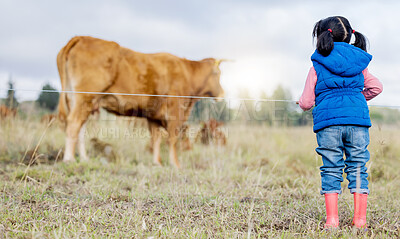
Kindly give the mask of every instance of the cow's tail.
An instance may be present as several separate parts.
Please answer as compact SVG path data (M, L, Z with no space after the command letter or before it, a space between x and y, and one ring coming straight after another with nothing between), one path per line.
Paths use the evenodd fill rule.
M67 71L67 67L68 55L71 49L79 42L80 38L81 37L74 37L68 42L66 46L63 47L60 51L57 56L57 65L60 77L62 89L62 91L65 91L72 90L68 88L70 84ZM69 110L69 107L67 95L65 92L61 92L60 94L58 108L58 116L60 121L65 123L66 121Z

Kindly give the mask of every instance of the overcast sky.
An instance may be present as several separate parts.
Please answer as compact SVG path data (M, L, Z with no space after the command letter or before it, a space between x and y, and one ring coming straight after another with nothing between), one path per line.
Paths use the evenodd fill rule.
M370 42L369 51L374 57L369 67L371 73L377 76L384 83L384 93L371 103L375 104L400 105L400 23L400 1L322 1L216 0L201 0L197 1L181 0L108 0L63 1L51 0L0 0L0 88L7 88L7 82L11 73L17 89L40 89L45 82L49 82L59 89L60 85L56 65L56 55L71 37L78 35L88 35L114 41L133 50L149 53L158 52L169 52L181 57L197 60L208 57L225 58L236 60L222 65L222 85L229 96L237 96L240 89L247 88L253 97L258 97L261 91L271 93L276 86L280 84L290 89L295 100L301 95L307 73L311 65L310 57L314 50L311 34L314 23L323 18L334 15L343 15L349 19L353 28L366 35ZM16 92L20 100L36 98L37 93ZM5 96L4 90L0 95Z

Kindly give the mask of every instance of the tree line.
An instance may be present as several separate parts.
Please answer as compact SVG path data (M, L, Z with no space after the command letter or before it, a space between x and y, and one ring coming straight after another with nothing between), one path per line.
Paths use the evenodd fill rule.
M247 124L275 126L299 126L312 125L312 111L303 112L294 102L290 90L280 85L279 84L270 96L264 92L260 94L259 98L264 100L247 100L258 97L251 96L245 88L239 92L238 98L244 100L235 100L227 99L220 102L216 102L210 99L203 99L198 101L193 108L189 120L190 123L197 123L214 119L227 123L233 123L238 122ZM396 124L400 123L400 111L397 109L381 108L370 108L370 113L372 121L379 124ZM38 107L50 112L56 111L59 98L59 92L41 92L35 102ZM14 83L10 77L8 84L8 89L6 98L1 101L8 107L13 109L18 108L19 104L14 87ZM57 91L50 83L45 83L41 90Z
M222 102L215 102L207 99L198 101L195 105L190 118L190 121L206 121L211 118L225 122L244 122L247 124L260 124L272 126L300 126L312 124L312 116L311 112L304 112L297 106L293 100L291 92L287 89L280 85L279 85L270 96L263 91L260 95L260 100L252 100L252 98L258 98L253 96L244 88L239 94L239 100L225 100Z
M38 106L46 110L51 111L55 111L58 105L59 97L59 93L57 92L50 92L52 93L45 92L41 92L38 97L35 101ZM11 75L10 78L8 82L8 87L7 94L6 98L2 99L2 104L6 105L8 108L13 109L17 109L20 104L20 103L17 99L16 95L16 91L14 87L15 83L13 81ZM52 90L56 91L56 89L49 83L47 83L43 85L42 90Z

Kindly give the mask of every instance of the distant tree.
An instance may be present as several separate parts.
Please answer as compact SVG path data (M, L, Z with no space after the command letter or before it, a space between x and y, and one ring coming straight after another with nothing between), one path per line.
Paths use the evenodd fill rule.
M230 121L231 115L231 110L229 106L229 103L225 100L221 101L212 103L211 108L212 112L211 117L219 121L227 122Z
M259 102L263 104L257 105L257 109L259 110L258 114L265 118L264 122L270 125L277 126L301 126L308 125L312 123L312 115L311 111L304 112L296 105L292 102L292 95L289 89L284 88L282 85L278 85L270 98L266 97L265 93L262 94L262 98L276 100L271 102Z
M382 124L388 124L390 125L395 124L399 124L400 122L400 110L398 109L385 108L371 107L370 110L370 116L371 120L375 123Z
M189 121L200 121L202 120L202 116L205 108L204 102L203 101L205 100L198 100L194 105L190 114Z
M228 103L225 101L217 102L213 102L215 101L207 99L203 99L196 102L191 112L190 116L189 121L207 121L211 119L215 119L219 121L222 121L226 122L230 120L230 109Z
M257 101L255 104L255 109L254 113L256 122L259 124L264 124L271 125L272 123L273 114L274 102L268 101L270 98L267 94L266 92L262 91L260 95L260 99L262 99L261 101ZM263 101L264 100L265 100L267 101Z
M243 100L240 101L239 107L237 111L237 119L246 122L246 124L254 123L255 119L255 102L252 100L248 100L252 98L253 98L247 88L241 88L239 92L239 98Z
M383 122L385 117L384 116L382 112L382 109L381 111L378 109L371 109L370 112L370 116L371 120L378 123L382 123Z
M273 125L288 125L290 118L290 111L294 110L293 107L290 102L284 101L287 100L291 100L292 96L289 90L285 89L282 85L278 85L272 95L272 100L278 100L274 102L273 113Z
M53 111L55 110L58 104L59 97L59 93L57 92L41 92L37 100L38 104L42 107L50 110ZM47 83L43 86L42 90L57 90L53 87L48 83Z
M11 75L10 78L8 82L8 89L7 96L5 100L5 103L7 107L12 108L16 108L18 105L19 104L15 96L14 84L12 80L12 79Z

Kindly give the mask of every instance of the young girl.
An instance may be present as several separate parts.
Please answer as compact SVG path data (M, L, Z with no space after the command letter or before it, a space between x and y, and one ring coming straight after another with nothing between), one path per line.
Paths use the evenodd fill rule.
M382 92L382 85L378 79L368 72L367 67L373 57L366 52L366 39L362 34L354 30L346 18L339 16L325 18L316 23L313 32L313 37L317 37L317 48L311 58L313 65L309 72L303 93L299 101L300 107L304 110L309 110L315 105L313 111L314 131L317 136L318 146L315 151L322 156L323 166L320 167L322 188L321 193L325 195L326 212L327 216L325 228L335 228L339 226L338 209L338 196L341 192L341 186L343 170L347 175L348 187L354 196L354 210L353 225L358 228L366 228L367 195L369 194L366 163L370 157L367 147L369 143L369 128L371 124L367 102ZM355 37L355 42L349 45L352 35ZM343 155L347 156L345 161Z

